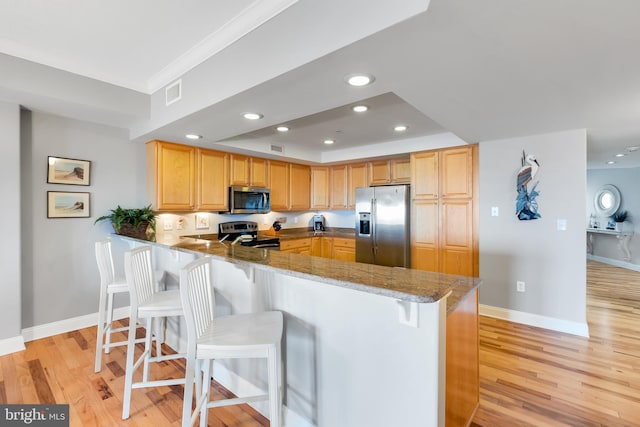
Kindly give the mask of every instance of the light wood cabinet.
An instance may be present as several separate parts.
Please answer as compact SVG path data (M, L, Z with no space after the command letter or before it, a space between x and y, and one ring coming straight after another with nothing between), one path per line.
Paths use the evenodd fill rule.
M411 162L409 157L406 158L396 159L390 159L390 179L391 183L411 183Z
M292 163L290 166L290 210L308 210L310 207L310 167L308 166Z
M356 188L367 187L369 186L368 177L368 168L367 163L358 163L354 164L348 164L348 190L347 205L348 209L354 209L356 204L355 191Z
M348 165L339 165L330 167L329 192L329 208L333 210L347 209L348 205Z
M224 211L228 210L229 204L229 154L212 150L201 149L197 149L197 209L201 210L218 211Z
M375 161L369 162L370 185L385 185L390 183L390 164L388 160L381 161Z
M252 186L261 187L267 187L269 183L268 174L268 159L250 157L245 155L235 154L230 154L230 185Z
M151 141L146 144L147 168L147 189L148 197L156 211L189 211L196 209L196 147L187 146L160 141Z
M398 159L382 160L369 162L369 181L370 185L378 185L397 184L410 183L412 178L411 173L411 158L399 158Z
M474 190L477 170L477 145L416 153L411 154L412 186L412 227L411 238L412 268L470 276L478 275L477 194Z
M321 240L321 252L320 256L324 257L325 258L332 258L333 256L333 246L334 238L330 237L322 237Z
M355 262L355 240L347 238L340 238L334 237L332 244L332 258L338 260Z
M329 209L329 182L330 180L329 167L311 167L310 171L311 175L311 209Z
M299 239L284 240L280 242L280 252L294 253L306 255L311 255L312 247L312 238L303 238Z
M269 181L271 209L277 211L290 209L290 164L285 162L277 161L269 161Z

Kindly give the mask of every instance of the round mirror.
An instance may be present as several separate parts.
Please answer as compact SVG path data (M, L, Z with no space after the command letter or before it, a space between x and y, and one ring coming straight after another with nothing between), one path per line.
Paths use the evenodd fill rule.
M596 192L594 199L594 203L596 211L599 215L608 217L614 214L619 208L621 200L621 195L618 189L612 185L605 185Z

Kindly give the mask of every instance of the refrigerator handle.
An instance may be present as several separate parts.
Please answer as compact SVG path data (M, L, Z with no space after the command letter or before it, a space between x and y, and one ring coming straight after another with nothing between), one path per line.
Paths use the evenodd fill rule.
M371 230L372 234L371 238L372 244L372 250L374 257L377 253L377 232L376 228L377 218L377 203L375 198L371 198Z

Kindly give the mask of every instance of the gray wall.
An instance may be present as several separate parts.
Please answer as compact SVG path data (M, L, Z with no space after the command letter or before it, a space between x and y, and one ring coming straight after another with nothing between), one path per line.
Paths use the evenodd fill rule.
M17 337L21 335L20 314L20 226L21 222L20 207L20 169L19 165L20 151L20 128L19 124L20 110L19 105L0 102L0 157L4 161L0 171L0 179L2 183L3 197L3 207L0 211L0 220L3 225L2 242L0 246L0 265L2 269L2 279L0 283L0 340Z
M614 168L610 169L592 169L587 171L586 217L585 224L588 224L590 214L595 214L594 201L595 194L603 185L613 184L621 191L621 201L620 210L626 210L628 214L627 220L624 225L624 229L632 230L636 233L640 232L640 194L637 189L637 184L640 180L640 168ZM623 261L623 255L617 246L618 241L614 236L593 234L593 255L611 259L619 262ZM629 243L632 258L630 262L634 264L640 264L640 240L636 234L631 239ZM606 223L606 218L597 218L602 225Z
M586 272L584 219L586 190L586 132L581 130L480 143L480 204L479 208L480 272L483 282L480 292L480 302L486 305L577 322L586 322ZM538 202L541 219L530 221L519 221L515 215L516 180L523 148L529 154L535 154L541 165L536 180L540 181ZM526 293L516 293L516 283L519 279L526 282ZM557 231L557 219L567 219L567 231ZM500 216L491 217L491 206L499 207Z
M35 112L23 115L23 156L21 161L22 175L30 177L23 190L23 237L22 328L34 326L97 312L98 304L99 277L94 254L94 242L109 235L112 231L109 223L94 224L94 220L119 204L125 207L139 207L145 203L145 160L144 144L134 144L129 141L127 130L70 119L48 114ZM90 186L50 184L46 183L47 159L50 155L91 161ZM90 192L91 218L47 218L46 191ZM123 273L121 258L126 245L114 238L114 254L117 272ZM117 305L127 304L127 300L118 300Z

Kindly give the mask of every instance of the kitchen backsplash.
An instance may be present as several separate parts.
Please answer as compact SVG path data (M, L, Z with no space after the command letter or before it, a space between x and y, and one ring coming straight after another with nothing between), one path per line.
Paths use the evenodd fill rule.
M312 217L316 214L322 214L325 218L326 227L353 228L355 223L355 215L353 211L283 212L273 211L267 214L259 214L237 215L210 213L206 212L196 213L170 214L166 213L158 215L157 220L156 235L163 235L171 234L177 236L199 234L209 234L218 232L218 223L242 220L258 222L259 230L268 230L276 220L280 220L283 229L302 228L311 228ZM281 221L284 217L285 222Z

